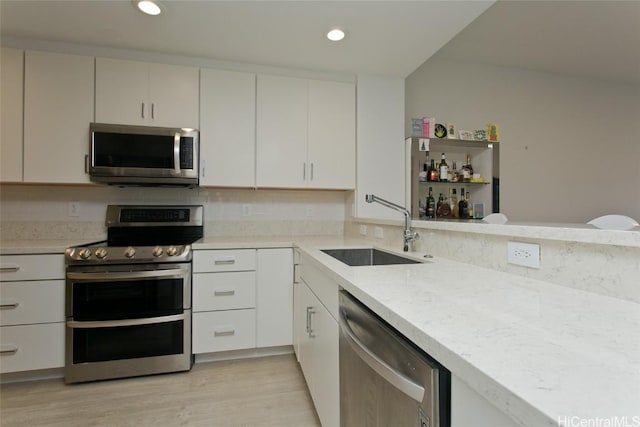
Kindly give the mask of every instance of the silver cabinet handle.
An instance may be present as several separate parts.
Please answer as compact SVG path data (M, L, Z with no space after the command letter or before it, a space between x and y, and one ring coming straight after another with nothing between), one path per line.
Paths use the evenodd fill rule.
M219 289L221 290L214 290L214 296L232 296L235 294L235 290L231 289L226 289L228 290Z
M15 354L18 350L19 349L17 346L13 345L3 345L1 346L0 347L0 355L8 355Z
M141 104L141 116L144 120L145 116L145 104L143 101Z
M313 161L310 165L310 180L313 180L314 178L314 165Z
M67 321L66 323L67 327L75 329L102 328L112 327L135 326L153 324L165 323L183 320L186 320L187 316L186 314L181 314L177 315L173 315L152 318L132 319L105 321Z
M155 119L155 112L154 114L155 107L155 103L152 103L151 114L151 118L154 119Z
M215 265L231 265L235 264L236 261L235 258L232 258L228 259L215 259L214 262Z
M1 302L0 305L0 309L15 309L20 305L19 302L15 301L13 302Z
M307 326L306 330L310 338L314 338L315 336L314 331L312 327L312 315L316 313L313 307L310 306L306 308L307 322Z
M306 180L306 163L307 162L303 163L303 181Z
M180 133L175 132L174 137L174 170L176 174L180 174L181 173L180 164Z
M215 337L226 336L231 336L235 335L235 329L230 328L228 329L224 329L216 330L214 331L214 335Z
M383 360L364 345L354 334L342 309L340 312L340 328L343 334L350 346L359 357L371 368L389 383L414 400L421 403L424 399L425 389L411 380L401 373L396 371Z
M85 166L85 174L89 173L89 155L85 155L84 168Z
M201 158L200 163L202 167L201 170L201 176L203 179L206 175L206 160Z
M0 267L0 273L14 273L19 271L20 270L20 266L16 265L11 265L13 266L6 266Z
M120 272L96 273L68 272L66 276L68 279L75 280L118 280L127 279L148 278L171 277L178 277L188 275L188 270L184 269L170 269L168 270L136 271L130 272Z

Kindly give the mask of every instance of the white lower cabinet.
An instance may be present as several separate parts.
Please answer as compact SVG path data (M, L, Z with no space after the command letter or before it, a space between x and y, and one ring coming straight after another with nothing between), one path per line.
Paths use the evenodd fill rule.
M192 333L193 341L192 348L194 354L198 354L222 351L247 349L255 347L256 337L256 332L255 321L256 323L255 309L243 309L241 310L228 310L205 312L195 312L193 315L193 328Z
M7 255L0 257L0 267L2 272L0 279L0 373L6 373L64 367L65 322L64 307L64 259L62 254L33 255Z
M323 427L339 426L340 403L339 390L339 325L332 312L334 294L336 302L338 295L338 285L325 276L317 269L309 264L301 256L300 265L300 281L295 284L294 293L294 347L317 412Z
M292 248L270 248L261 249L198 250L194 251L192 304L193 312L192 351L196 354L245 349L292 345L293 275Z
M460 379L452 374L451 379L451 427L464 427L477 425L497 427L517 427L518 424L489 402L482 396L473 390Z

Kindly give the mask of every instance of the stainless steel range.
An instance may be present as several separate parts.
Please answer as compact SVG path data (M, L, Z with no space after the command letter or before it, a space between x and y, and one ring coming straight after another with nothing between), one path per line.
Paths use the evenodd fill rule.
M66 269L66 347L65 382L72 383L189 370L192 364L191 347L191 309L192 243L203 236L203 206L122 206L110 205L107 209L107 241L69 248L65 251Z

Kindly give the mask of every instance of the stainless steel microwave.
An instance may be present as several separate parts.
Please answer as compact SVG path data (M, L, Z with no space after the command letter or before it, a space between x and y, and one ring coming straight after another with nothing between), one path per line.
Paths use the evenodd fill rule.
M90 143L89 172L91 181L102 183L118 185L199 186L199 133L196 129L178 128L170 128L90 123Z

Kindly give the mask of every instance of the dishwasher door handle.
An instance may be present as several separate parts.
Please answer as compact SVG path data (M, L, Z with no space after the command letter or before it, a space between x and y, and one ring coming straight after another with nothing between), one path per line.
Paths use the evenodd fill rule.
M388 364L364 345L355 335L348 323L347 319L344 313L340 310L340 327L350 346L363 361L379 375L396 388L417 402L422 402L425 394L425 388L411 380L401 373L396 371Z

